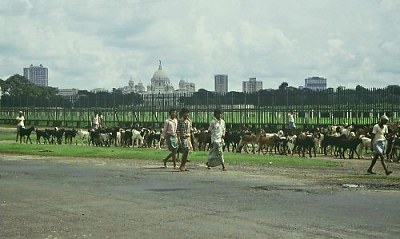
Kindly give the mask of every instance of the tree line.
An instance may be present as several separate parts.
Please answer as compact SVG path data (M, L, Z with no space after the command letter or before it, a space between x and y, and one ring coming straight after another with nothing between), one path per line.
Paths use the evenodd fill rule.
M201 89L191 94L175 96L161 94L156 96L148 95L143 95L136 93L123 94L121 90L115 88L110 92L92 92L85 90L78 91L77 97L73 100L64 98L58 94L58 89L53 87L43 87L32 83L23 76L17 74L10 77L5 81L0 79L0 85L2 90L1 107L57 107L70 108L74 107L78 108L91 107L114 108L129 106L148 106L152 104L169 101L174 103L167 106L220 105L250 105L262 107L263 106L292 106L339 105L366 104L370 105L377 104L399 104L400 100L400 85L393 85L382 88L378 88L368 89L358 84L355 89L345 89L340 87L336 89L330 88L323 90L314 91L306 88L300 89L289 86L285 81L277 89L271 90L263 90L253 93L246 93L233 91L223 94Z

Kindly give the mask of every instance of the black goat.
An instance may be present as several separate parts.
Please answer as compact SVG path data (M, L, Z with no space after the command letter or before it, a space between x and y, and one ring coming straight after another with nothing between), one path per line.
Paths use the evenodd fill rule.
M305 151L308 150L310 159L312 156L312 152L314 153L314 157L316 157L316 147L314 137L310 135L311 136L302 134L298 135L294 143L294 147L292 152L292 156L296 149L297 150L300 157L301 155L300 153L302 152L302 156L305 157Z
M37 129L35 130L36 132L36 138L37 136L36 142L40 144L41 142L41 138L45 139L44 140L45 145L46 143L50 143L50 136L46 130L41 130Z
M20 143L22 143L22 138L26 136L26 140L25 143L28 143L28 139L32 145L32 142L30 136L32 132L35 129L33 125L32 127L28 128L20 128L19 135L20 139Z
M72 144L72 140L76 137L77 133L77 130L73 129L66 129L64 132L65 143L66 145L68 141L69 144Z
M62 144L62 138L64 134L65 130L66 129L58 129L57 127L51 130L49 129L44 130L49 134L49 135L51 138L51 142L53 145L56 141L57 144Z
M232 152L236 151L237 145L239 144L241 137L240 133L235 131L232 131L228 130L225 135L224 142L225 140L225 143L223 147L224 152L225 151L225 147L229 153L230 150L230 146L232 146Z
M339 139L336 145L338 148L339 157L345 159L345 153L347 150L348 149L350 150L349 154L349 158L354 158L354 153L356 153L357 157L360 158L360 157L357 152L357 146L363 141L359 138L356 138L352 139Z

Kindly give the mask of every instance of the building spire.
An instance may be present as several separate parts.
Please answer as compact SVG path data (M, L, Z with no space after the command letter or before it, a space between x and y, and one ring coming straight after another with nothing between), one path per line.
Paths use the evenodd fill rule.
M159 69L157 70L162 70L161 60L159 60Z

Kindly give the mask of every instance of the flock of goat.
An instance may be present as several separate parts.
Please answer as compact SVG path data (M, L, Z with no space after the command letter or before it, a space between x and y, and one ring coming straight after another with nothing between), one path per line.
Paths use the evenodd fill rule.
M318 154L333 155L340 158L354 158L354 153L359 158L363 158L363 154L371 147L371 140L368 135L372 131L372 127L333 126L325 128L318 128L314 130L305 132L296 130L291 132L284 132L281 130L276 133L268 133L261 129L254 132L247 130L232 130L228 129L224 138L225 142L224 150L238 152L271 154L290 155L297 154L304 157L308 154L310 158ZM21 129L19 136L20 143L24 141L32 143L30 136L32 132L36 131L36 143L53 144L83 144L95 146L146 147L159 149L165 146L160 132L145 128L137 129L103 128L96 130L82 130L57 128L49 129L37 129L31 127ZM396 158L398 162L400 158L400 135L399 126L390 127L387 151L387 158L390 159ZM192 144L194 150L208 150L211 142L211 134L205 129L193 131Z
M364 153L371 149L371 140L370 135L372 131L372 127L364 126L355 127L351 126L333 126L324 128L317 128L310 131L302 131L294 130L294 132L287 132L285 133L281 130L276 133L267 133L262 129L255 133L249 132L241 136L236 148L236 152L244 151L249 153L249 147L252 152L286 155L290 155L297 154L303 157L307 154L311 157L316 157L317 153L325 155L333 155L342 159L349 158L354 158L354 153L359 158L364 158ZM398 162L400 159L400 129L398 125L392 125L389 129L389 134L387 137L387 148L386 155L388 159L397 158ZM228 132L225 142L229 143L229 137L235 133Z

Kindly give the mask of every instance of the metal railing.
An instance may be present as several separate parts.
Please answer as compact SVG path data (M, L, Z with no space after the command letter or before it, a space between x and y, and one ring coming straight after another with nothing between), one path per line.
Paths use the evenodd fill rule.
M136 94L124 95L107 94L86 96L81 96L74 102L61 99L54 100L23 97L10 97L2 99L0 111L0 124L15 125L15 118L19 110L25 111L26 125L34 125L44 127L51 127L55 126L84 128L88 126L95 111L101 111L106 127L129 127L137 125L154 128L161 128L168 115L169 109L173 107L179 110L184 107L190 108L192 122L198 127L205 127L213 117L213 110L220 107L223 111L223 117L228 125L234 127L241 126L271 128L271 130L285 128L287 121L287 112L294 111L296 123L299 127L305 127L321 125L352 124L359 124L368 125L376 123L382 114L388 115L392 121L400 121L400 93L386 88L385 89L320 91L296 90L291 89L268 91L261 91L250 94L232 92L222 95L202 90L192 94L148 94L140 95Z

